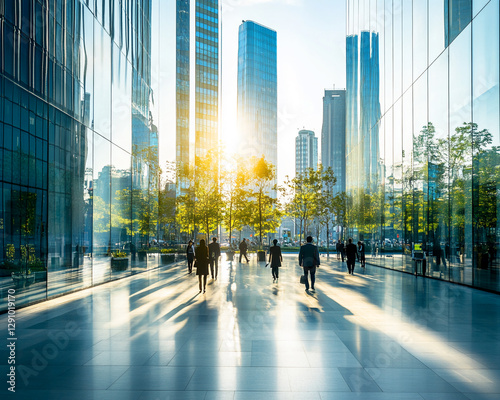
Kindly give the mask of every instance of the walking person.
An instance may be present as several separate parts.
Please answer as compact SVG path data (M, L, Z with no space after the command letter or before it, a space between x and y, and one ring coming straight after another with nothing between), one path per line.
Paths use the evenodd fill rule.
M219 242L218 244L217 241L216 237L212 237L212 243L208 244L209 256L210 268L212 279L217 279L218 273L218 261L221 254ZM214 272L214 266L215 268L215 275Z
M299 253L299 265L302 266L304 271L306 291L310 290L309 289L309 284L308 273L312 274L311 275L311 289L314 293L315 289L315 275L316 269L320 264L319 249L312 243L313 239L310 235L306 239L307 243L301 246Z
M203 278L203 294L206 290L206 284L208 273L209 253L204 239L201 239L199 246L195 250L195 261L196 259L195 265L197 268L196 274L198 275L199 283L199 292L202 293L202 276Z
M342 259L342 262L344 262L344 245L339 238L338 241L336 245L337 255L337 259Z
M186 250L186 253L188 265L188 274L191 274L192 272L194 259L195 257L195 252L193 244L194 243L190 240L188 243Z
M347 265L349 274L353 274L357 255L357 249L356 245L352 243L352 238L348 238L348 243L345 249L345 251L347 259Z
M278 269L281 265L283 258L282 260L282 255L280 246L277 245L278 240L274 238L273 242L274 246L271 246L269 250L269 261L272 272L273 279L273 283L277 281L279 276Z
M242 256L246 257L245 258L247 263L249 262L247 255L248 246L245 240L245 238L244 237L242 241L239 245L240 256L239 257L239 261L241 264Z
M366 261L365 254L365 245L363 242L359 241L358 242L358 258L360 262L361 266L361 267L365 268L365 259Z

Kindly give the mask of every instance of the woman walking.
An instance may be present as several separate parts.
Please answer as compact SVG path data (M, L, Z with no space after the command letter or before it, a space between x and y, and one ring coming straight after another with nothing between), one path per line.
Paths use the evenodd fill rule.
M187 259L188 263L188 273L191 274L192 272L193 264L195 256L195 255L193 243L191 240L188 243L186 250Z
M282 257L280 246L277 245L277 239L274 239L273 242L274 246L270 247L269 252L269 261L272 272L273 279L273 283L277 281L279 276L278 272L278 268L281 267Z
M201 239L199 246L195 250L195 261L196 259L195 265L197 268L196 274L198 275L199 283L199 292L202 293L202 275L203 277L203 294L206 290L206 283L209 269L208 268L209 262L208 253L208 249L204 239Z

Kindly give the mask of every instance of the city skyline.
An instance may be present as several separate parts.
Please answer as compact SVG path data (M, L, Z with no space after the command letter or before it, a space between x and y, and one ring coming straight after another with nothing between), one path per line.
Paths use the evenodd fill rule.
M296 133L305 126L319 132L322 126L323 114L322 98L325 89L345 88L345 2L339 1L319 0L311 3L303 0L235 1L221 1L221 38L220 123L219 138L233 152L237 143L234 139L237 128L237 98L238 28L242 20L252 20L276 30L278 43L277 62L278 84L278 182L283 182L285 175L294 175L294 159L287 156L294 151ZM167 132L175 132L175 79L175 2L162 3L154 14L154 20L161 21L161 39L153 37L153 48L161 48L162 52L153 55L161 69L153 74L161 89L155 93L158 103L158 117L161 121L163 136L160 134L160 163L175 160L175 149L168 138L163 140ZM332 14L335 18L335 24L331 24ZM322 60L319 63L311 60Z

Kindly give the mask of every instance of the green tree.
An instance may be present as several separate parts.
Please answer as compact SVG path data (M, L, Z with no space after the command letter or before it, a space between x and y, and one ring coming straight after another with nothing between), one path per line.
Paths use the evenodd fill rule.
M250 197L253 201L249 204L248 211L250 211L250 221L255 230L259 232L259 241L261 249L262 247L262 238L264 234L276 231L281 221L281 213L277 206L278 204L277 199L271 195L277 190L273 185L276 176L275 167L270 163L266 161L264 157L260 158L253 157L250 161L250 178L248 182L249 193Z

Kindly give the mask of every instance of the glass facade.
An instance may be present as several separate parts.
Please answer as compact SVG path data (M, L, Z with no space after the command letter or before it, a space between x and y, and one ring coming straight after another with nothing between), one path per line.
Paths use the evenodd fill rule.
M209 150L218 148L219 99L219 0L195 0L193 4L188 0L176 0L176 7L176 139L176 160L178 166L186 166L194 164L195 156L204 156ZM191 68L190 59L194 59L194 79L190 74ZM194 24L195 42L191 41L191 28ZM194 88L194 109L191 109L192 88ZM194 126L190 126L190 114L194 113ZM183 189L187 189L187 182L179 181Z
M17 304L21 305L119 278L155 265L140 254L156 235L158 147L158 129L155 123L156 112L152 100L151 32L152 0L118 1L59 0L55 1L23 0L2 2L0 6L0 53L2 57L0 75L0 263L0 297L5 300L8 288L15 286ZM7 308L7 302L3 301L0 310Z
M346 165L345 151L346 129L346 90L325 90L323 100L323 120L321 138L321 162L324 167L331 167L337 180L334 190L335 193L345 191Z
M500 292L499 263L500 221L499 128L500 123L499 82L499 1L436 1L348 0L347 5L347 121L346 134L347 190L351 202L347 234L365 241L373 254L372 262L386 267ZM370 147L365 146L369 136Z
M238 67L238 127L242 154L246 156L263 157L277 167L277 46L276 31L272 30L252 21L244 21L239 28Z
M295 140L295 175L297 176L304 173L309 168L311 168L316 171L318 167L318 139L313 131L305 130L300 130Z

